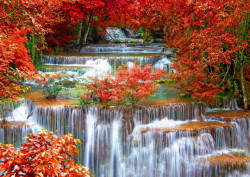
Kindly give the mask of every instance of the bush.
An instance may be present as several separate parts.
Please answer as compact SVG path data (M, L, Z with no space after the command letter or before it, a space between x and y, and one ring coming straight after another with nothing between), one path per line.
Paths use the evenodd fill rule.
M62 77L58 74L50 75L52 74L46 74L44 75L43 75L37 80L40 87L42 87L44 95L45 95L47 99L52 99L56 98L56 97L63 88L62 79Z
M147 65L143 67L141 65L135 64L132 68L128 68L128 66L126 65L122 65L124 66L118 68L116 72L116 80L123 85L123 90L122 88L123 95L125 95L127 102L133 105L134 105L138 102L146 99L152 93L158 88L158 85L154 83L156 81L162 78L162 77L166 77L165 72L164 70L160 69L153 71L154 68L150 65Z
M132 68L128 68L128 66L124 65L117 70L114 74L114 76L110 75L106 75L105 79L98 79L103 77L98 76L93 78L90 78L91 82L86 84L85 100L91 100L91 102L98 102L108 106L111 102L116 103L125 103L135 105L139 101L146 99L150 94L156 90L158 86L154 82L160 79L165 76L165 71L160 69L155 71L153 71L154 68L150 65L143 66L136 64Z
M76 154L78 154L78 150L76 145L81 141L77 139L74 139L71 134L65 135L62 137L58 137L52 132L44 130L37 134L33 134L28 137L28 141L22 144L21 148L17 153L13 145L8 145L0 144L0 172L6 176L76 176L87 177L91 176L89 170L81 165L76 163L73 159Z
M43 92L47 99L55 99L59 93L64 87L67 88L74 88L76 83L76 80L72 79L73 77L73 75L68 75L67 73L61 72L63 73L53 74L45 74L40 76L38 80L36 77L36 80L41 88L43 89Z

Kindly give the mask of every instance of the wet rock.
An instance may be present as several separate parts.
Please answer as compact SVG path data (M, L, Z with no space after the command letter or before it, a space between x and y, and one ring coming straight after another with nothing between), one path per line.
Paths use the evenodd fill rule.
M198 158L197 161L198 166L202 169L202 174L207 174L213 172L214 175L219 176L217 175L223 176L226 174L228 174L235 170L245 171L248 167L248 163L250 162L250 157L245 154L246 153L238 152L232 152L228 153L225 153Z
M36 102L37 106L48 107L59 106L63 105L64 106L77 106L77 105L74 99L68 95L65 95L61 94L54 99L47 99L45 95L41 92L43 91L38 91L36 92L31 92L24 95L24 97L33 101L34 102Z
M250 111L238 110L235 110L231 111L222 111L210 112L206 114L206 117L209 119L213 119L225 121L229 122L230 121L239 119L250 118Z
M180 124L173 127L168 128L170 127L163 128L165 127L157 128L158 127L151 128L145 127L147 128L142 128L139 130L143 133L146 133L152 131L156 131L154 132L160 131L165 133L176 132L176 131L183 132L193 132L193 134L195 134L199 131L206 130L213 131L218 128L234 127L232 126L235 126L231 123L226 123L215 121L191 121L189 122Z
M30 127L30 125L24 122L0 122L0 127L2 128L17 127L17 126L20 127Z

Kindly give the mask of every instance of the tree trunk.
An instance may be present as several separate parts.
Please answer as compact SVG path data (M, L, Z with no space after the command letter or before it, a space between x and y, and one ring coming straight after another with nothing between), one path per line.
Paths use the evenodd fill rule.
M93 9L89 18L88 24L86 25L88 25L85 33L84 36L82 44L85 45L86 45L87 41L87 39L90 29L91 23L92 17L93 19L95 9Z
M35 34L32 34L31 40L31 44L30 48L31 52L31 56L33 64L35 64L35 47L34 49L35 41Z
M8 134L7 129L7 127L2 128L4 129L4 142L2 143L7 144L8 144L7 137L7 132Z
M83 20L80 21L78 34L76 44L79 45L81 40L82 33L83 23L84 17Z
M245 86L244 71L243 64L241 67L241 84L243 96L244 107L244 111L245 109L247 112L248 108L247 98Z

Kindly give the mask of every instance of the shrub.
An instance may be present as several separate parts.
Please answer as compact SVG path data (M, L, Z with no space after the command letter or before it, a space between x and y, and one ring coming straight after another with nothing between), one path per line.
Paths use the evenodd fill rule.
M122 84L118 83L117 79L112 76L112 75L109 74L104 76L89 77L90 81L91 82L86 84L86 88L87 92L85 92L86 96L86 100L91 100L92 103L100 103L105 105L109 105L111 101L116 102L118 102L124 99L124 96L122 92L123 86Z
M40 87L42 87L44 95L45 95L47 99L52 99L56 98L56 97L63 88L62 79L62 77L58 74L53 74L55 75L50 74L47 74L43 75L37 80Z
M74 162L74 156L79 153L76 145L81 141L77 139L74 139L71 134L65 135L62 137L58 137L52 132L44 130L37 134L33 134L28 137L28 141L22 144L20 151L16 151L13 145L8 145L0 144L0 173L6 176L76 176L87 177L91 176L89 170L81 165Z
M114 76L110 75L106 75L105 79L98 79L103 77L98 76L96 77L90 78L91 82L86 84L87 93L85 93L85 98L93 102L97 102L105 104L103 105L108 105L112 102L119 103L123 103L125 102L129 104L135 105L139 101L146 99L150 94L156 90L158 86L154 82L160 79L165 76L165 71L160 69L155 71L152 70L154 69L151 65L141 66L136 63L132 68L128 68L128 66L124 65L118 69L115 73L114 71Z
M73 75L68 75L67 73L63 72L56 74L48 74L40 75L40 76L38 80L36 76L36 80L41 88L43 89L43 92L47 99L52 99L56 98L59 93L64 87L67 88L74 88L76 83L76 80L75 80Z
M160 69L153 71L155 68L150 65L147 65L143 67L141 66L142 65L134 64L134 66L130 68L126 65L119 67L115 74L116 74L117 83L118 82L125 86L123 87L126 89L122 89L123 95L125 95L127 100L130 104L134 105L138 102L146 99L152 93L158 88L158 85L154 83L156 81L166 76L164 70Z

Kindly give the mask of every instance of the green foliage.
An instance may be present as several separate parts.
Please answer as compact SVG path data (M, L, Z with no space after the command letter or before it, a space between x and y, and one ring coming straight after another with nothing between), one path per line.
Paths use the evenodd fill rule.
M42 75L40 79L37 80L37 83L38 81L40 87L42 87L44 95L45 95L47 99L55 99L59 93L63 88L75 88L76 82L78 82L74 79L72 79L73 76L67 74L62 72L63 73L53 74L55 75L48 74Z
M56 97L62 89L63 89L62 84L61 82L56 80L57 79L52 79L47 83L45 84L43 88L43 92L46 96L47 99L51 99L56 98Z

